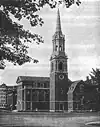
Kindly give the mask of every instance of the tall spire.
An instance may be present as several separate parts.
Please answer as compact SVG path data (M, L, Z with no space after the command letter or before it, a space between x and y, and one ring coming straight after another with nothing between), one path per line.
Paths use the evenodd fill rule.
M56 32L61 32L61 25L60 18L59 7L57 13L57 17L56 28Z

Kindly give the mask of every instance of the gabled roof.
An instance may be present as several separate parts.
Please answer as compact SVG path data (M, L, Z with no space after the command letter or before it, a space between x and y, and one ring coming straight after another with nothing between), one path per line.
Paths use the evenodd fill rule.
M75 89L78 84L79 83L84 81L82 80L77 80L79 81L74 81L69 88L68 93L73 93Z
M48 77L38 77L26 76L19 76L17 79L16 83L22 82L25 81L50 81L50 78Z

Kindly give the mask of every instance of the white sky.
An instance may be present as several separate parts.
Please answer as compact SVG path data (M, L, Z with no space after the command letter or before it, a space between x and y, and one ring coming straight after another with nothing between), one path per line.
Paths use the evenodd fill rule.
M64 6L60 7L61 23L63 34L65 35L66 39L65 43L66 47L66 53L68 56L68 71L69 79L74 80L85 79L92 69L93 68L99 68L100 66L100 46L99 42L100 38L100 0L82 0L82 4L78 7L74 5L68 9L67 10ZM37 45L34 43L30 45L29 54L33 57L39 60L39 63L36 64L32 63L28 63L21 66L15 66L10 63L7 63L7 66L5 70L0 70L0 79L5 83L8 85L15 85L17 77L21 75L38 76L49 76L50 68L49 63L50 65L50 63L49 59L52 52L52 37L55 31L56 25L56 19L57 15L56 13L57 9L52 10L47 7L44 8L44 9L40 11L40 15L43 19L45 24L41 27L37 26L36 28L32 28L26 20L22 20L21 23L25 25L23 26L27 29L29 29L34 33L38 33L43 36L44 40L44 44Z

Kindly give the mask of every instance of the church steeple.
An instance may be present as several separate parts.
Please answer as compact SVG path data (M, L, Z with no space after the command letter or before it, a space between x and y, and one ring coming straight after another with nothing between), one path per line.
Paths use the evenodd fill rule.
M53 49L52 54L50 60L50 110L52 111L56 111L67 110L67 94L66 94L68 90L68 80L67 63L67 55L65 53L65 37L62 32L61 28L60 15L59 8L57 11L57 15L56 30L54 34L52 39Z
M57 17L56 28L56 32L61 32L61 25L60 18L59 7L57 13Z
M67 64L66 66L67 62L67 56L65 52L65 37L62 32L61 28L60 13L58 8L57 13L57 18L56 22L57 20L56 25L56 30L54 34L52 39L53 47L53 51L50 59L51 63L54 62L55 59L55 62L56 64L54 65L58 64L60 60L61 62L62 58L64 63L65 60L65 64L63 69L61 69L65 72L67 72ZM54 70L53 67L52 65L51 70L56 71L61 70L58 68L57 70L57 66ZM60 66L60 65L56 65L58 66ZM56 63L57 62L58 62L58 63Z
M53 58L62 56L66 58L65 49L65 37L62 32L61 27L60 15L59 8L57 11L57 15L56 26L56 30L54 34L52 39L53 45L53 51L51 56L51 60Z

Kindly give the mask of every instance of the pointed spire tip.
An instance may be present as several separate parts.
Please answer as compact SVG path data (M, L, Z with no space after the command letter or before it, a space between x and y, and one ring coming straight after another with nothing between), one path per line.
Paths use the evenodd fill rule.
M56 28L56 32L60 32L61 31L61 27L60 16L59 8L58 7L57 14L57 19Z

